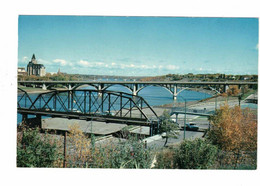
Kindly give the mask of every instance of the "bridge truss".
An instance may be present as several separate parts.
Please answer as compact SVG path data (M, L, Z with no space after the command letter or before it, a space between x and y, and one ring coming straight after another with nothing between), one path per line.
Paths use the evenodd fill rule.
M39 94L36 96L29 95L26 91L19 89L18 94L18 100L17 105L18 113L25 115L31 114L41 116L59 117L71 119L92 120L127 124L132 125L148 126L154 130L154 125L157 125L158 116L153 109L142 97L122 92L90 90L67 90L57 91L57 90Z

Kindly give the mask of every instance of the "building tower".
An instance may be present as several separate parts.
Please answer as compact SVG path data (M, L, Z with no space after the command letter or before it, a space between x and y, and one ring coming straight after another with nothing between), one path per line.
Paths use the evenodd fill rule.
M27 68L27 74L28 76L32 75L39 76L45 76L46 74L45 68L43 64L37 64L37 61L34 53L33 55L30 62L28 63Z

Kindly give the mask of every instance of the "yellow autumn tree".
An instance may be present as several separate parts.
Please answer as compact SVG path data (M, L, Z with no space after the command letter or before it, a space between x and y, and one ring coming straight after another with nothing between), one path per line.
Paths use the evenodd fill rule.
M227 91L227 95L230 96L237 96L240 92L240 90L237 85L231 85Z
M212 144L218 145L222 150L226 152L230 152L234 154L236 158L235 162L237 163L238 159L243 152L249 152L256 151L257 147L257 122L256 118L252 112L249 108L243 110L238 106L233 107L235 108L230 108L226 103L223 107L222 105L219 110L217 110L216 114L210 118L211 124L212 124L212 128L209 132L208 138L214 143Z
M68 148L67 153L66 160L71 167L85 167L88 157L90 157L91 151L90 143L90 139L88 139L77 124L75 124L70 126L69 125L68 142Z

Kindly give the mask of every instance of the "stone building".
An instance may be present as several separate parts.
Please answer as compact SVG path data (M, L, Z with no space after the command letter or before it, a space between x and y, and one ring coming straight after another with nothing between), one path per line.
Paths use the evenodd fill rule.
M46 74L45 68L43 64L37 64L37 61L34 54L33 55L31 61L28 63L27 68L27 74L28 76L32 75L39 76L45 76Z
M20 76L25 76L27 74L24 67L18 67L17 74Z

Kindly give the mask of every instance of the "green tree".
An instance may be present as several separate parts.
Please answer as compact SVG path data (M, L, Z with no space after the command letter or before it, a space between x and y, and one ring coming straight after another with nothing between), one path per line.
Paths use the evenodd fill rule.
M57 161L62 159L62 155L58 150L59 148L55 140L51 139L49 135L45 134L41 136L39 132L39 129L23 129L21 133L21 136L18 136L17 145L17 167L54 167L54 165Z
M177 138L179 134L178 125L172 121L171 121L169 113L165 110L160 118L161 122L159 128L160 133L165 133L165 135L163 137L166 139L165 142L164 146L166 146L167 143L169 138Z
M187 140L181 143L180 147L176 150L174 158L174 164L175 168L186 169L206 169L211 168L214 164L217 157L217 153L218 151L217 147L206 141L198 138L199 139L191 140Z

